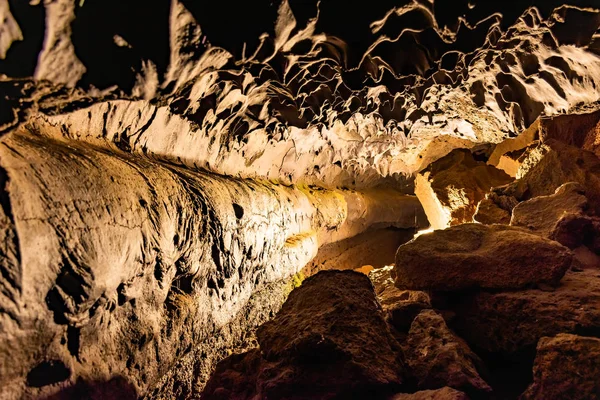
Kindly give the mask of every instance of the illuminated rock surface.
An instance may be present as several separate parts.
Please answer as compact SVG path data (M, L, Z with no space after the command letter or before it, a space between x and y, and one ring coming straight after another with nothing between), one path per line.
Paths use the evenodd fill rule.
M409 398L465 398L449 388L417 387L415 377L405 376L401 350L415 316L433 306L487 365L494 397L516 398L532 382L533 350L540 337L565 332L597 337L595 285L600 256L600 101L600 12L597 0L506 2L437 0L385 1L350 6L344 1L193 2L188 0L0 1L0 399L101 398L199 399L218 362L259 377L262 363L274 363L294 373L267 377L275 386L240 388L238 393L288 392L287 383L304 376L305 396L325 393L335 399L355 387ZM327 368L317 373L287 354L328 358L315 338L285 327L285 317L300 327L326 326L337 357L329 366L353 366L344 381ZM528 370L513 386L496 364L514 350L531 352L517 361ZM342 315L352 315L369 347L361 349L350 329L335 332ZM311 288L308 304L293 303L304 278L335 279ZM501 343L484 326L501 330L517 323L526 326ZM365 276L325 270L372 268L373 290ZM582 191L562 198L561 186L578 183ZM290 348L290 343L308 336L306 349ZM265 359L257 349L272 349L275 359ZM423 245L418 255L407 260L406 251ZM277 314L291 291L290 310ZM433 228L456 227L424 235L430 221ZM396 266L396 283L390 274L395 259L405 260ZM319 306L329 310L323 316L309 311ZM339 302L326 300L329 292L340 294ZM498 298L506 302L488 310L487 305ZM341 293L354 285L361 294ZM547 302L561 306L550 313ZM357 282L341 284L349 276Z

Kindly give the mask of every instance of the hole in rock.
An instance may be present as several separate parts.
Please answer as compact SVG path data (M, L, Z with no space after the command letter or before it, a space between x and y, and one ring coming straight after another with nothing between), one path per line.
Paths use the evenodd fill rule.
M60 360L48 360L50 361L45 361L39 364L30 371L27 376L27 385L33 387L41 387L53 384L67 380L70 377L71 373L70 369Z

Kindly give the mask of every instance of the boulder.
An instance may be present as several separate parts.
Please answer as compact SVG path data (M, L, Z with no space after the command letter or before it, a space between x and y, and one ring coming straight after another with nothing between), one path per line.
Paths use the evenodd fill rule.
M511 354L534 347L540 338L565 333L600 332L600 272L596 269L587 269L581 272L568 272L557 289L552 291L547 291L536 289L496 293L492 293L481 291L469 294L464 293L455 297L446 305L456 314L449 325L474 348L492 352ZM435 306L442 306L435 302Z
M554 337L545 337L540 340L537 346L537 353L534 366L534 382L519 399L525 400L543 400L547 399L562 400L588 400L600 398L600 339L591 337L585 337L568 334L560 334Z
M406 341L403 345L407 364L420 389L435 389L447 386L469 393L480 393L491 392L491 387L480 377L480 371L484 370L483 362L473 353L465 342L454 334L447 326L443 318L433 310L425 310L416 317L412 324Z
M459 149L453 151L446 156L431 164L417 175L415 185L415 193L421 202L432 227L436 229L442 229L449 226L472 221L478 203L483 199L490 188L511 182L512 178L502 171L481 161L476 161L470 151L465 149Z
M560 186L552 195L536 197L530 200L519 203L513 210L511 222L512 226L520 226L540 235L558 241L562 244L571 248L578 247L584 239L585 231L585 225L588 225L588 230L592 225L591 220L586 224L584 214L588 204L584 188L576 182L571 182ZM579 224L573 220L580 220Z
M431 302L429 296L426 292L420 291L401 290L396 287L391 276L393 269L392 265L382 268L373 270L369 273L369 277L373 283L378 300L383 309L387 314L390 323L400 332L407 333L414 319L422 310L431 308Z
M449 387L443 387L445 388L434 390L430 390L420 391L412 394L404 393L396 394L388 400L469 400L468 396L464 393Z
M509 225L511 218L511 211L500 207L497 201L492 200L493 198L486 194L486 198L479 203L473 218L474 222L490 225L491 224L502 224Z
M396 255L396 263L394 274L396 286L401 289L443 291L453 291L470 288L515 289L538 284L557 286L573 260L569 249L558 243L527 232L519 228L499 225L465 224L419 236L419 237L399 248Z
M302 286L292 292L281 310L274 319L260 327L257 334L260 349L232 357L219 364L204 392L204 399L284 398L288 399L341 398L392 394L398 392L402 381L403 364L401 360L401 350L389 331L371 284L367 276L353 271L323 271L305 280Z

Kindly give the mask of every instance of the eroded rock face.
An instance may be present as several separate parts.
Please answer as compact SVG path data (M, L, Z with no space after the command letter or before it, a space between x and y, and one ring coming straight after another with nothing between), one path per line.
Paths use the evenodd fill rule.
M435 229L442 229L455 225L472 221L478 204L483 199L490 188L503 185L512 181L511 177L492 166L488 165L482 161L476 161L469 150L455 150L448 155L432 164L418 174L416 178L415 193L423 206L431 226Z
M464 224L423 235L400 247L396 255L396 265L394 271L396 286L402 289L442 291L452 291L470 288L511 289L540 284L557 286L567 269L571 266L572 256L568 249L558 243L527 232L519 228L498 225Z
M204 393L205 399L248 399L253 398L326 399L368 396L380 396L397 392L403 380L404 370L399 347L391 335L378 304L370 281L365 275L351 271L323 271L306 280L301 287L293 291L281 310L274 319L260 327L257 334L260 348L249 353L234 356L219 364Z
M59 142L20 131L3 137L0 146L3 172L2 253L2 316L1 375L4 392L9 398L52 393L81 379L106 380L115 375L123 376L140 396L145 394L192 349L212 355L201 358L214 363L213 353L267 318L285 299L285 283L315 256L319 245L354 235L370 223L367 202L363 200L362 217L350 223L348 202L340 191L306 190L197 173L129 156L111 154L74 143ZM47 362L63 366L64 373L33 385L26 378L31 371ZM253 294L279 282L257 312L257 318L249 318L245 308ZM233 322L236 332L217 346L211 346L209 339ZM194 382L205 380L211 366L200 366L201 374L185 380L191 392ZM406 219L411 225L415 219L411 210ZM383 222L384 215L378 212L376 220ZM361 196L353 192L348 198Z
M407 364L410 369L412 375L417 381L419 388L435 389L447 386L468 393L484 393L491 392L491 387L481 378L480 373L485 370L482 360L469 349L468 345L448 328L443 318L433 310L427 310L421 312L413 321L406 341L403 345Z
M600 373L600 339L596 338L579 336L568 334L561 334L554 337L545 337L540 340L537 346L537 353L534 368L534 382L520 398L524 399L597 399L600 395L600 381L598 377Z

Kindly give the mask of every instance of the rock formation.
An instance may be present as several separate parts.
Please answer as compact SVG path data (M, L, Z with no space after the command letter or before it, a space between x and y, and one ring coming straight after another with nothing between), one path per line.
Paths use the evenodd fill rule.
M587 377L573 377L574 369L552 366L566 359L596 366L591 358L565 356L593 344L598 334L600 243L600 9L597 0L507 2L436 0L381 1L349 7L345 1L194 2L187 0L0 0L0 399L142 398L151 399L244 398L345 398L355 396L426 399L567 396L577 385L592 396ZM497 360L515 361L529 370L512 386ZM556 388L557 377L570 384Z

